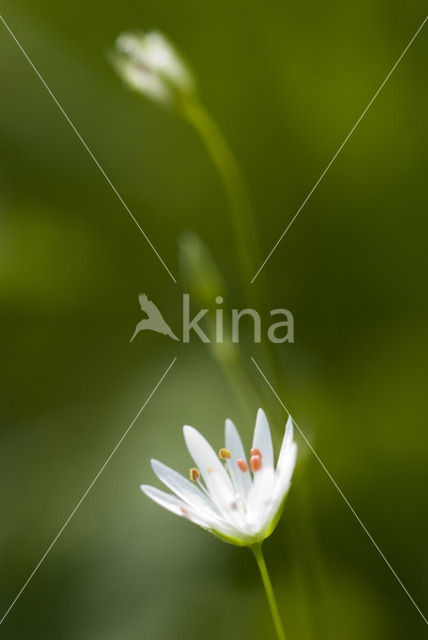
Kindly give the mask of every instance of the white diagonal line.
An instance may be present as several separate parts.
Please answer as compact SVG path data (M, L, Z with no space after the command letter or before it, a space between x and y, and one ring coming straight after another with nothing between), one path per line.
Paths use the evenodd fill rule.
M358 119L336 152L297 211L261 265L251 280L252 285L256 279L294 222L315 191L338 156L379 94L401 61L416 38L424 26L428 19L428 15L423 21L386 77Z
M61 528L56 535L39 561L6 611L0 621L0 625L2 624L24 591L33 577L40 567L52 549L79 508L101 475L120 446L133 426L172 367L177 359L176 356L169 365L128 427L106 460L103 464L90 484L70 514Z
M302 430L291 415L287 408L253 357L251 355L251 360L285 411L291 418L297 430L315 457L330 480L358 522L386 564L403 590L426 624L428 625L428 621L424 614L411 595L404 584L371 534L333 477L322 460L314 449L312 445Z
M112 182L107 174L67 114L50 88L9 26L0 14L0 19L3 24L32 68L43 85L68 123L76 135L111 188L116 196L131 218L171 278L177 285L177 281L145 232L138 221L133 214Z

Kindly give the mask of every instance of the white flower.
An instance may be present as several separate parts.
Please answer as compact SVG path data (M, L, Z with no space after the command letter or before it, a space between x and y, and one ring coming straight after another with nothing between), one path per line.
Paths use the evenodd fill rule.
M194 94L195 88L191 73L173 46L164 35L156 31L146 33L132 32L126 32L119 35L116 41L116 51L112 58L112 62L121 76L133 89L162 104L170 106L177 104L183 99Z
M190 476L193 482L155 459L151 461L153 470L158 477L175 495L170 494L148 485L140 486L144 493L160 505L178 515L191 521L226 541L241 546L250 546L261 542L272 533L279 519L284 499L289 489L297 454L297 446L293 439L293 419L288 419L276 468L274 466L274 453L269 425L265 413L260 408L257 415L249 466L237 428L229 418L225 424L225 448L221 449L218 456L202 435L194 427L184 426L183 431L188 450L198 468L191 469Z

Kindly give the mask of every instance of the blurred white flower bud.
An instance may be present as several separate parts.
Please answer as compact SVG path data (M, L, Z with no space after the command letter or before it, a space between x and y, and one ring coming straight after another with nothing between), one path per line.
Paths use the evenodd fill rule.
M136 32L126 32L119 35L116 41L116 48L112 57L113 64L121 77L134 90L163 105L173 107L179 107L181 103L195 94L195 84L189 68L166 37L161 32L153 31L148 33Z

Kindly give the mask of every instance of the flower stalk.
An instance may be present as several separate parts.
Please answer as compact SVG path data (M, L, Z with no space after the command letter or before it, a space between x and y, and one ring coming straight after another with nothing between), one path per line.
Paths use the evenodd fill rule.
M181 108L183 116L196 131L203 143L213 163L225 191L231 214L237 254L237 258L242 288L245 294L246 301L250 306L254 301L259 307L267 309L270 305L267 288L260 287L259 281L252 283L252 277L260 260L257 227L253 208L244 177L234 154L216 122L196 94L183 102ZM280 379L278 365L271 346L262 345L266 359L270 366L276 380Z
M250 547L255 557L262 580L272 617L278 640L286 640L285 632L282 623L276 599L262 550L262 543Z
M240 267L242 281L247 290L248 299L254 294L254 286L250 295L250 282L257 260L257 248L255 222L251 203L244 179L238 164L227 142L215 121L198 99L190 99L183 104L183 113L188 122L193 126L203 142L213 162L225 190L230 207L237 248L238 260Z

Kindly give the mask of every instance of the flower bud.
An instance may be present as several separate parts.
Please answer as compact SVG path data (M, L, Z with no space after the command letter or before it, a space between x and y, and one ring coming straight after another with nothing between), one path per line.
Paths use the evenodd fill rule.
M186 99L195 94L195 87L192 75L186 64L170 42L161 32L152 31L147 33L139 32L125 32L119 35L116 41L116 48L111 58L114 66L121 77L132 89L165 106L173 107L178 106Z
M182 279L193 300L196 304L209 309L215 308L215 300L216 296L223 295L226 287L223 278L217 265L210 251L198 235L189 230L182 233L179 239L179 262Z
M222 304L226 290L226 284L217 264L208 248L197 234L189 230L182 233L179 239L179 259L181 278L194 304L201 308L206 308L211 312L208 318L208 334L211 340L211 349L216 360L224 367L228 367L232 361L236 360L238 356L237 345L232 344L230 328L226 320L223 324L222 310L215 305ZM217 327L221 327L221 337L217 339ZM212 322L214 316L216 321Z

